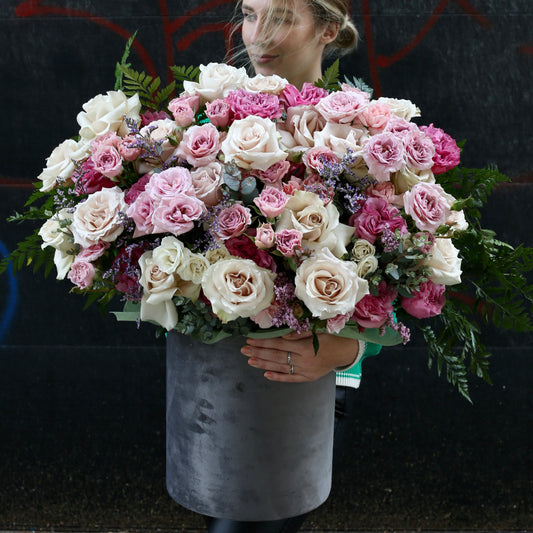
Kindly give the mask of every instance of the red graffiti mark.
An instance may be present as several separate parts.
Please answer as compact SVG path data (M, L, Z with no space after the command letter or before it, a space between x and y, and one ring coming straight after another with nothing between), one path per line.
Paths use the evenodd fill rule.
M15 12L18 17L24 18L36 16L55 15L59 15L76 18L81 18L89 20L110 30L127 40L133 35L124 28L103 17L97 16L90 12L54 6L41 6L41 0L26 0L17 6ZM145 67L146 71L152 76L156 76L156 70L152 61L145 48L140 43L136 38L133 45Z
M2 177L0 175L0 187L19 188L29 188L33 189L34 187L33 181L29 180L25 180L12 178Z
M518 48L518 52L522 54L529 55L533 55L533 45L520 45Z

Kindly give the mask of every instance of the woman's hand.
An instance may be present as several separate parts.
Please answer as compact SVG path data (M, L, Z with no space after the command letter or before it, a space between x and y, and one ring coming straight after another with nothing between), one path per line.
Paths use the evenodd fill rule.
M265 371L264 377L272 381L289 382L300 382L313 381L327 374L336 368L351 365L358 355L359 344L357 340L350 339L324 333L319 333L319 349L316 355L314 351L311 332L298 333L293 332L282 337L267 339L247 339L247 344L241 348L241 352L249 357L248 362L251 366Z

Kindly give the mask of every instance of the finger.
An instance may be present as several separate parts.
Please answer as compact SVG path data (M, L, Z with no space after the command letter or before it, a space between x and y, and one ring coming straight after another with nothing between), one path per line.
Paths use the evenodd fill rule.
M287 362L281 363L275 362L268 360L253 357L248 360L248 364L256 368L281 374L290 374L292 367L293 371L293 376L296 371L294 364L288 364Z
M279 349L266 347L246 345L241 348L241 353L251 358L255 358L280 364L288 364L298 358L299 354L287 349ZM289 358L289 352L290 354L290 361Z
M308 377L296 373L292 374L284 373L279 373L271 371L267 371L264 375L265 378L271 381L290 383L299 383L311 381Z
M313 332L309 331L304 331L300 332L292 331L291 332L284 335L280 338L287 340L299 340L311 337Z

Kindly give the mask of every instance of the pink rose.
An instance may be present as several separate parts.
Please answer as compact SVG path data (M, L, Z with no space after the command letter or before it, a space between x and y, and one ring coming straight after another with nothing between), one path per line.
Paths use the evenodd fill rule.
M434 174L441 174L453 168L459 164L460 160L460 149L454 139L439 128L435 128L432 123L430 126L421 126L420 129L431 138L435 147L435 154L433 160L434 164L432 170Z
M388 181L391 172L395 172L401 169L405 164L404 160L405 150L404 145L400 138L389 132L385 132L371 137L364 147L363 157L368 167L370 172L377 181Z
M441 186L437 184L418 183L413 186L411 190L404 193L404 202L405 212L412 217L418 229L434 233L440 226L445 224L450 214L450 205L445 192Z
M403 198L401 195L397 195L394 184L389 181L381 182L369 188L367 192L369 196L386 199L387 203L396 205L403 206Z
M279 119L282 115L283 109L280 103L278 96L271 94L250 92L243 89L239 89L230 93L226 98L226 102L229 104L235 119L240 120L252 115L258 116L263 118L272 119Z
M383 132L385 129L391 117L391 111L389 106L380 102L373 102L365 108L358 117L362 124L367 127L372 135Z
M291 257L295 255L296 250L298 250L301 246L303 235L301 231L293 229L284 229L276 233L276 244L277 250L281 253L286 257Z
M208 123L200 126L193 126L186 130L180 143L176 151L176 155L190 164L195 167L206 165L215 160L220 149L220 139L218 129L212 124Z
M391 291L387 286L386 282L382 281L378 286L378 296L368 294L361 299L356 305L351 319L364 328L378 328L385 324L390 315L393 311L392 303L395 299L397 295L396 291Z
M391 115L390 119L385 128L385 131L392 133L397 137L401 137L402 138L409 133L418 130L418 126L414 123L407 121L407 120L396 115Z
M82 164L80 168L75 170L73 174L72 179L75 184L75 190L78 195L89 194L100 191L104 188L111 188L115 186L114 182L96 170L94 166L94 163L90 157Z
M435 155L435 147L430 137L420 131L415 130L408 133L404 138L406 153L406 162L409 167L420 170L428 170L432 168L433 164L433 159Z
M111 131L107 133L99 136L92 140L91 145L91 152L94 153L98 149L103 146L109 146L117 148L120 144L123 139L114 132L115 131Z
M288 182L284 183L283 184L283 191L288 195L293 195L296 190L304 190L303 180L297 177L293 176L292 176Z
M316 108L329 122L333 122L339 124L349 124L353 123L355 119L364 109L367 105L367 101L365 97L355 92L334 91L322 99L316 104Z
M328 319L326 325L328 333L333 334L341 332L350 318L349 314L340 314L335 317Z
M207 103L205 111L206 115L214 126L222 128L227 126L230 120L231 108L229 104L225 101L221 99L217 99Z
M177 125L184 127L189 126L194 120L195 114L199 107L200 103L199 95L187 95L172 99L169 103L168 108L172 114Z
M122 158L115 147L107 145L100 145L92 155L91 158L94 164L94 168L96 171L109 178L115 178L122 170Z
M325 164L331 165L340 164L340 159L330 148L319 146L321 147L315 147L308 150L302 155L302 161L306 167L320 173L323 169Z
M358 238L362 238L373 244L381 233L386 229L393 231L399 229L400 233L407 233L407 227L404 219L399 213L398 209L392 206L383 198L369 197L358 214L351 218L350 223L355 227Z
M224 240L243 234L251 223L251 213L248 208L240 204L233 204L232 206L222 209L217 216L218 227L216 231L217 238Z
M130 206L144 190L145 190L146 186L150 179L150 174L145 174L136 182L132 185L125 195L125 202Z
M249 231L249 236L245 234L227 239L224 244L231 255L245 259L251 259L259 266L275 272L277 267L275 262L268 252L257 247L252 238L249 238L255 233L254 229Z
M84 248L81 251L76 257L75 261L82 260L86 262L92 262L101 257L110 246L110 243L106 241L101 241L97 243Z
M153 232L154 226L153 228L152 218L155 207L155 202L147 191L142 191L137 197L133 203L127 208L127 216L135 222L135 227L134 237L150 234Z
M412 297L401 297L401 305L406 312L415 317L421 319L439 315L446 302L445 295L445 285L438 285L429 280L420 285L419 291L414 293Z
M154 173L151 177L145 189L151 197L157 200L173 196L177 194L182 194L194 196L194 191L191 174L189 170L183 167L171 167L159 173Z
M264 223L259 227L257 229L255 239L255 243L258 248L263 249L267 249L271 248L274 244L275 240L275 234L271 224Z
M293 84L287 84L282 93L280 98L281 100L287 108L302 105L316 105L320 100L328 95L328 91L324 89L316 87L314 84L305 82L300 92Z
M176 236L180 235L189 231L194 228L194 222L202 217L206 211L205 204L200 200L185 194L177 194L171 197L163 198L161 202L155 209L153 213L152 219L154 227L153 233L164 233L169 232Z
M81 289L85 289L91 286L93 280L95 276L95 269L92 263L86 261L80 260L75 260L71 266L70 270L68 274L68 279L77 286Z
M117 148L119 153L124 160L129 161L133 161L139 157L142 153L142 149L136 146L137 139L133 136L129 135L120 140Z
M258 197L254 198L253 202L261 211L264 216L268 218L273 218L280 215L283 210L284 209L288 199L286 194L282 191L270 186L268 186L263 189Z
M154 112L150 111L146 111L145 113L141 115L141 128L150 124L155 121L168 119L172 118L166 112L162 111Z
M289 171L291 167L291 163L286 160L282 160L275 163L269 167L264 171L257 169L252 170L250 174L256 177L264 183L269 184L274 184L279 182Z
M139 264L139 259L148 248L149 244L146 240L141 242L136 243L120 248L112 266L113 271L116 272L114 279L115 287L118 291L125 294L126 299L137 301L141 300L142 292L139 282L139 278L141 273Z
M204 166L198 168L191 171L192 186L196 197L204 202L208 206L215 206L220 202L221 194L220 188L223 182L223 166L219 161L215 161Z

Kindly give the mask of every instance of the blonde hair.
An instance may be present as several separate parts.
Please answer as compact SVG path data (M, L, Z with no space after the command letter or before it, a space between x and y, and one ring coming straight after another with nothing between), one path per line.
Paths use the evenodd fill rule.
M310 9L317 27L322 27L327 24L332 23L338 25L338 30L335 40L327 44L324 50L324 56L335 55L339 56L348 53L356 48L359 40L359 33L350 17L350 0L304 0ZM290 0L279 0L275 7L271 2L265 17L265 23L262 30L264 42L267 43L281 25L286 13L290 10ZM232 23L231 36L233 41L234 34L238 31L242 24L241 6L244 0L237 0ZM234 60L247 55L245 49L229 50L227 55Z

